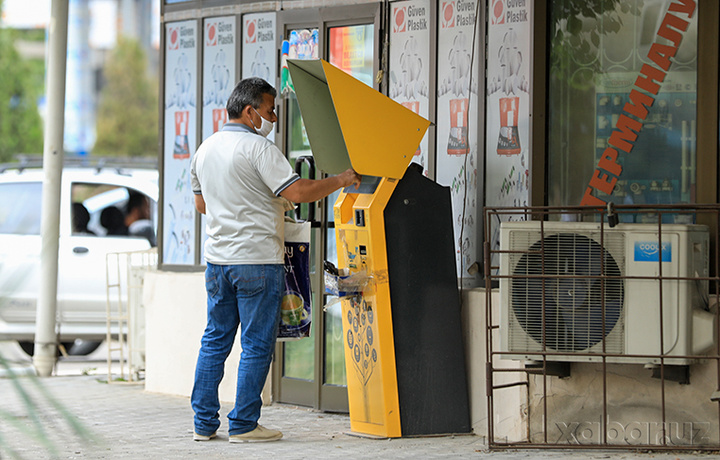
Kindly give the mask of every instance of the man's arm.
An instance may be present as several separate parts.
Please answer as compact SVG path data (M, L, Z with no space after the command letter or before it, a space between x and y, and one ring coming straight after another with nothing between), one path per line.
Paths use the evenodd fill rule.
M199 194L194 194L195 202L195 206L197 211L202 214L205 214L206 210L206 207L204 199L202 195L202 194L197 193Z
M354 184L359 187L361 177L353 169L349 169L338 175L319 180L301 179L297 180L280 193L281 196L295 203L304 203L317 201L329 195L339 189Z

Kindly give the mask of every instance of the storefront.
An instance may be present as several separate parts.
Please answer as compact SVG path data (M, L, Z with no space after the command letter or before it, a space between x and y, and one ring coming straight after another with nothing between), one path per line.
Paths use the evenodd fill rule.
M484 242L498 245L497 224L484 236L483 206L572 205L606 203L717 203L718 107L718 30L720 7L715 0L615 0L535 2L531 0L410 0L377 3L333 1L237 2L226 0L166 0L162 10L162 107L160 270L167 272L201 272L203 221L194 209L189 180L189 162L198 145L226 122L225 101L239 79L250 76L264 77L278 88L275 141L305 176L321 173L308 166L312 155L284 59L324 59L433 122L413 159L428 177L451 189L457 273L465 289L481 285ZM331 198L312 207L302 206L300 218L313 220L314 310L312 339L279 345L274 372L274 400L334 411L347 410L340 308L322 293L322 261L336 259Z

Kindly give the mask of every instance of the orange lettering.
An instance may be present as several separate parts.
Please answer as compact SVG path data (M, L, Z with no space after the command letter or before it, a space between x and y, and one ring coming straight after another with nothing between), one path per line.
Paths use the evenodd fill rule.
M695 0L679 0L683 4L674 3L669 6L669 11L678 12L687 14L690 19L693 15L696 8L696 4Z
M674 43L675 47L678 48L682 39L682 35L676 30L686 31L689 25L689 22L667 12L659 28L657 35L667 39ZM671 27L677 29L672 31Z
M615 130L612 132L608 143L628 153L630 153L633 147L631 143L637 139L637 133L641 130L642 126L641 122L635 120L625 115L621 115L618 120Z
M662 45L655 42L651 47L648 54L648 58L656 64L661 68L666 71L668 70L671 64L670 58L674 57L677 51L677 47L675 47L668 45Z
M635 86L648 92L654 95L658 93L660 86L657 82L663 82L666 75L665 72L645 63L641 69L641 75L636 79Z
M626 103L623 109L626 112L644 121L648 114L648 108L652 106L654 102L655 98L633 89L629 95L630 102Z
M602 169L608 172L613 175L618 176L622 173L622 167L616 161L618 156L618 152L614 148L607 147L601 156L598 163L598 168Z
M596 197L592 194L593 189L591 187L587 187L582 200L580 204L582 206L598 206L603 207L607 204L604 201Z
M595 188L609 195L611 194L615 185L617 181L617 178L603 173L598 169L596 169L591 180L590 181L589 186Z

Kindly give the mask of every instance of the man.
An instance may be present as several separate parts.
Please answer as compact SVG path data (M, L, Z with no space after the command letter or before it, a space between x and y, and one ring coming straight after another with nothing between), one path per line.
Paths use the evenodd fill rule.
M148 240L152 247L156 247L156 237L152 222L150 219L150 204L148 198L142 193L135 191L129 191L129 196L126 208L126 213L124 222L128 229L129 236L140 236L144 237Z
M192 160L191 176L196 208L207 216L207 240L203 249L206 261L207 325L201 343L191 401L194 412L195 441L205 441L214 438L220 425L219 414L218 386L223 376L224 363L231 349L237 330L240 325L242 353L239 365L235 405L228 415L230 442L254 442L279 440L283 434L279 431L265 428L258 424L262 402L260 396L271 363L279 322L281 297L284 286L284 198L296 203L318 201L338 189L352 184L359 185L360 177L351 168L338 175L319 180L302 179L297 176L280 150L265 138L272 130L277 118L274 111L276 91L270 84L260 78L248 78L237 84L227 103L228 123L199 147Z

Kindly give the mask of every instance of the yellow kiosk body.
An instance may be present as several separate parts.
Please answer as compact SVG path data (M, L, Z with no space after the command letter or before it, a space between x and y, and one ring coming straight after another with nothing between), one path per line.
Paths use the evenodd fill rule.
M352 166L364 178L359 188L347 187L342 190L334 206L339 268L345 273L365 280L360 287L342 298L343 329L351 430L356 433L382 437L470 432L470 425L453 238L450 195L448 187L442 187L422 175L422 168L407 167L429 125L428 121L324 61L288 61L288 66L317 167L328 173L337 174Z
M382 178L373 194L362 194L341 192L334 207L335 224L339 267L355 274L363 272L369 276L361 294L343 298L342 304L345 357L351 426L351 431L384 437L401 437L401 430L391 309L383 212L396 184L396 179ZM364 224L358 227L357 222Z

